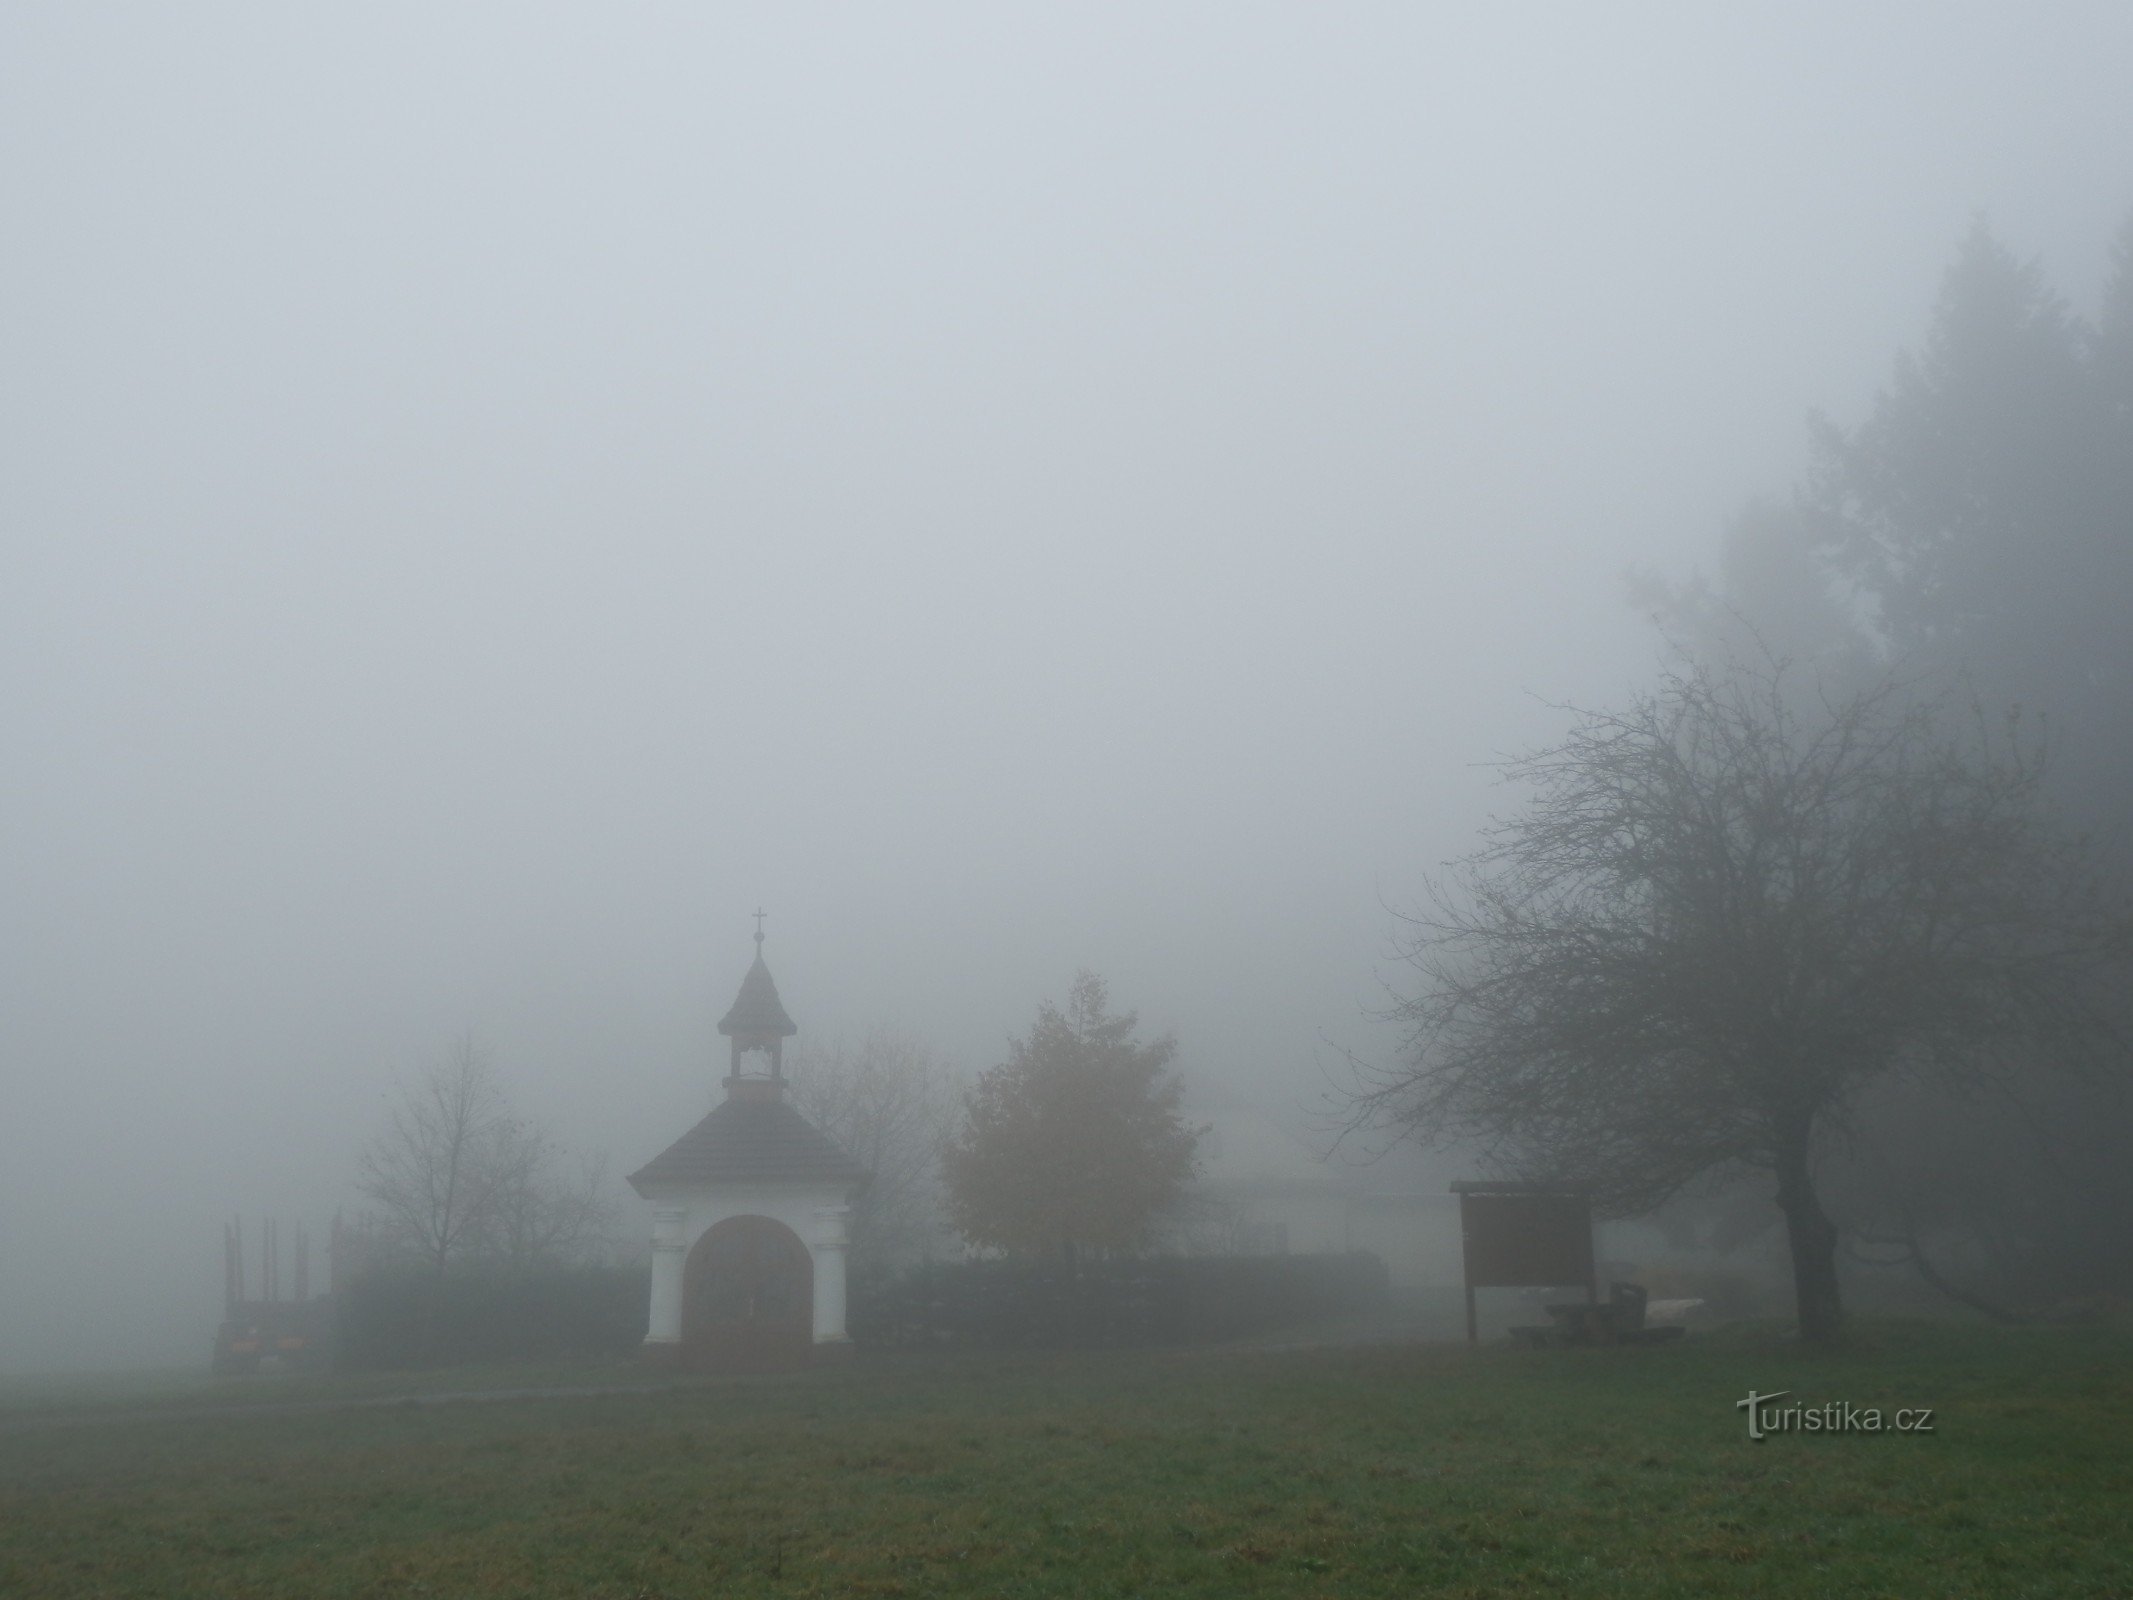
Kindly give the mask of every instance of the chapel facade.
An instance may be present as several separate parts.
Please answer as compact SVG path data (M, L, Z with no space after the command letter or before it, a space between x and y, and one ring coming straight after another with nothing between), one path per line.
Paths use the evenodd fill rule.
M759 918L755 958L717 1031L731 1042L722 1103L627 1181L652 1205L652 1265L647 1360L705 1370L769 1370L795 1367L850 1354L846 1326L846 1223L852 1194L868 1176L858 1163L786 1101L781 1045L797 1032L764 960Z

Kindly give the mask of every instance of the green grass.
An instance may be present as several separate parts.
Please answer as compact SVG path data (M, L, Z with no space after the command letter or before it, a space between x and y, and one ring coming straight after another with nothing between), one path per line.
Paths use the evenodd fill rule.
M91 1414L85 1422L20 1409L0 1418L0 1594L208 1596L1289 1595L2129 1595L2133 1582L2133 1339L2093 1329L2005 1332L1915 1324L1872 1328L1853 1351L1819 1358L1755 1330L1654 1349L1572 1352L1456 1348L896 1359L786 1378L695 1382L663 1393L313 1412ZM1932 1436L1787 1435L1751 1444L1734 1403L1752 1387L1863 1405L1936 1407Z

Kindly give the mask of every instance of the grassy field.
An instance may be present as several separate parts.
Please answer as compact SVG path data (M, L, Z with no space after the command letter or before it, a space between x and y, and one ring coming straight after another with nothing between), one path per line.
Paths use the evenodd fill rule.
M696 1382L661 1392L295 1412L261 1401L331 1398L331 1384L264 1381L162 1398L163 1410L58 1409L51 1395L0 1394L0 1596L307 1596L1188 1595L2133 1595L2133 1339L2099 1331L2004 1332L1915 1324L1870 1328L1855 1351L1813 1358L1773 1334L1742 1330L1659 1349L1569 1352L1458 1348L891 1359L796 1377ZM1814 1402L1936 1409L1932 1434L1787 1434L1752 1444L1735 1403L1752 1388ZM251 1404L202 1415L200 1394L245 1396Z
M260 1378L216 1378L202 1369L171 1369L111 1375L69 1374L0 1377L0 1429L39 1415L78 1417L93 1413L174 1413L261 1407L269 1409L359 1403L376 1398L469 1394L560 1388L628 1389L663 1386L661 1379L633 1365L560 1361L548 1364L448 1368L415 1372L370 1372L354 1374L290 1373Z

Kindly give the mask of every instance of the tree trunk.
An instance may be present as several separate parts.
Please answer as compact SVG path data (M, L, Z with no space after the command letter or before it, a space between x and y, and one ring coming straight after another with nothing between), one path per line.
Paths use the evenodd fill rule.
M1842 1338L1842 1303L1836 1268L1837 1229L1820 1206L1813 1187L1809 1161L1810 1125L1804 1124L1781 1141L1777 1155L1778 1203L1786 1219L1795 1286L1798 1331L1803 1344L1832 1347Z

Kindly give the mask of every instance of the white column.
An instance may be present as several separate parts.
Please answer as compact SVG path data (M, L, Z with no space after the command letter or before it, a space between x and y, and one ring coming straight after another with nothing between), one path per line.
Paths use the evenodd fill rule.
M682 1328L685 1209L676 1207L662 1207L654 1209L649 1316L647 1345L679 1344Z
M847 1342L846 1319L846 1220L850 1208L840 1205L814 1208L815 1236L812 1245L814 1272L813 1319L815 1344Z

